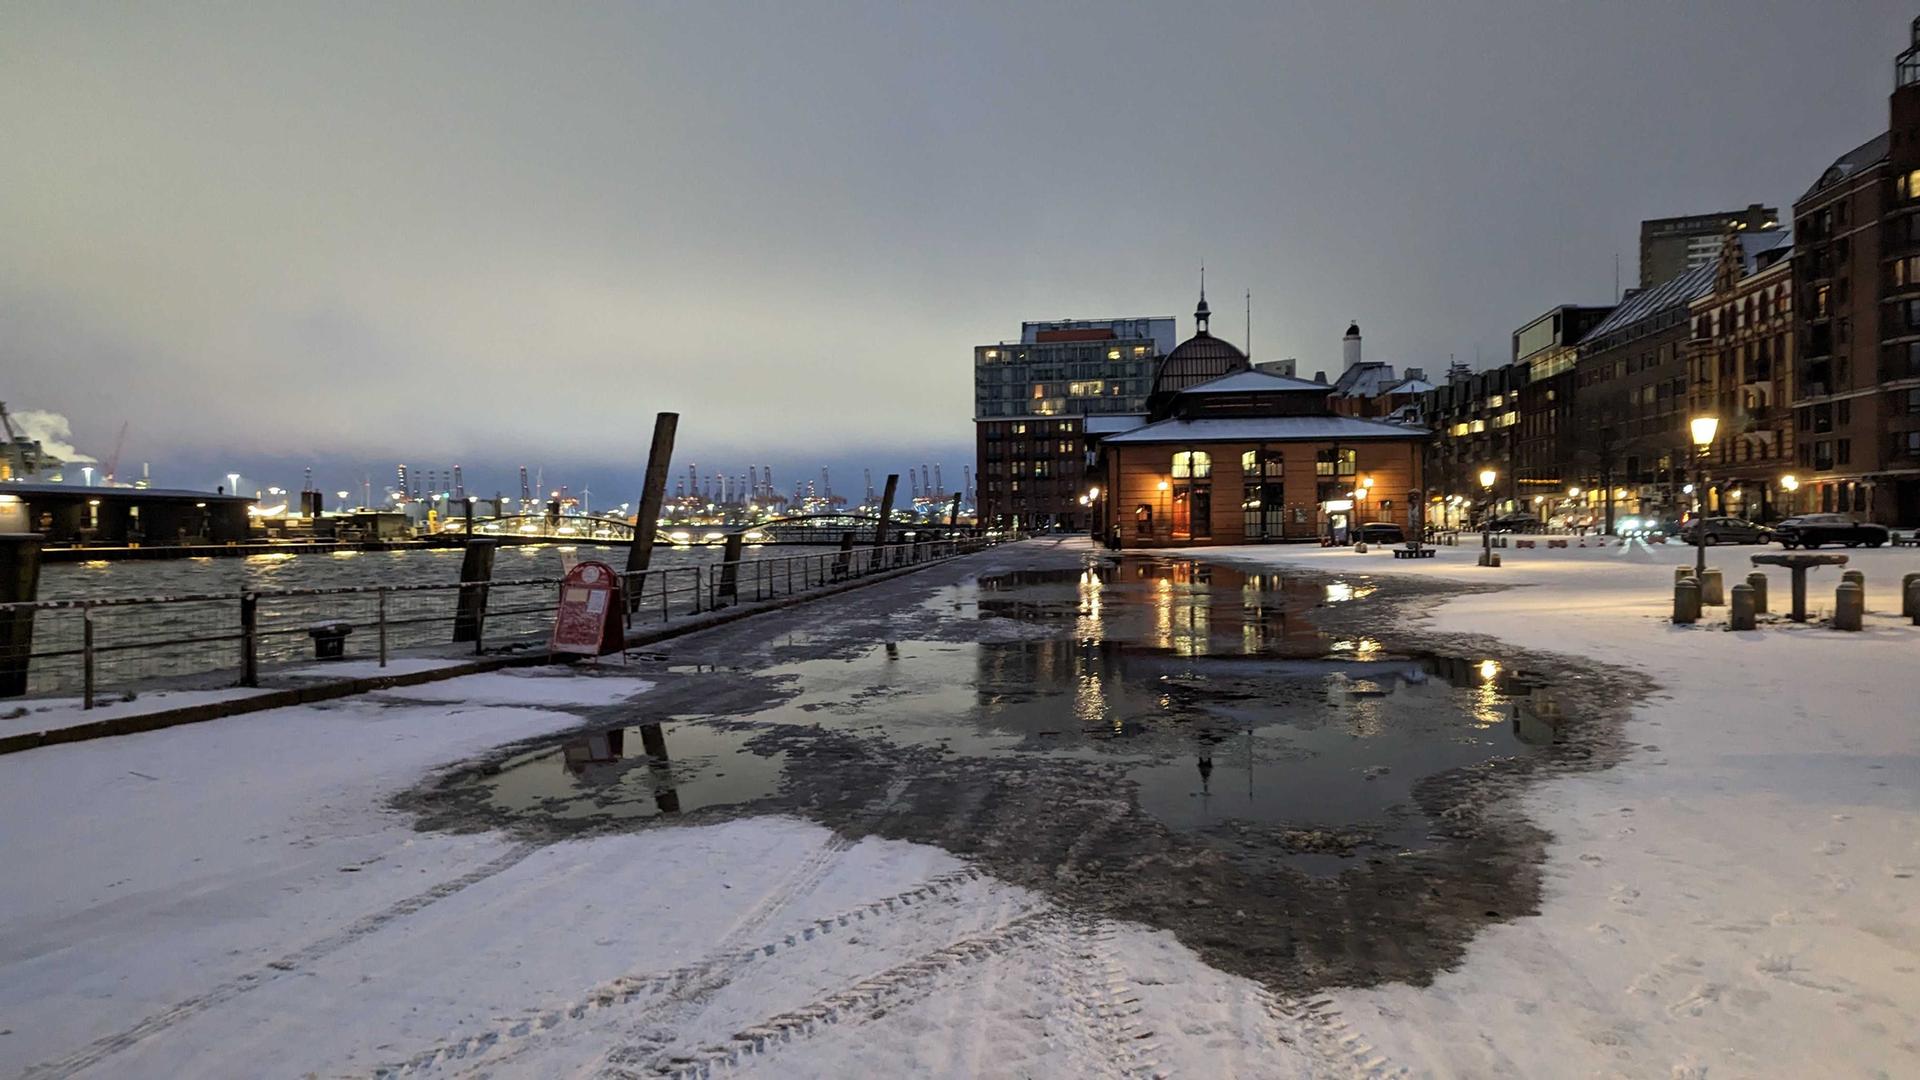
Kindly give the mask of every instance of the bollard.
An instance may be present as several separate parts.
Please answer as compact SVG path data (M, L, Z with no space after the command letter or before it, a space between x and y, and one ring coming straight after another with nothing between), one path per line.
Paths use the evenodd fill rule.
M1860 585L1864 591L1865 583L1864 572L1856 569L1849 569L1843 571L1841 579L1843 583L1849 582Z
M1700 613L1700 591L1698 583L1690 577L1677 582L1674 587L1674 592L1672 622L1679 624L1692 624L1698 621Z
M1833 628L1838 630L1861 631L1864 611L1864 588L1857 582L1843 581L1836 590L1835 610L1832 621Z
M1731 590L1731 600L1729 616L1729 628L1736 631L1756 629L1755 606L1755 590L1748 584L1735 584Z
M1723 606L1726 602L1722 573L1720 569L1711 567L1706 570L1702 585L1701 602L1703 606Z
M1915 592L1914 587L1915 583L1920 581L1920 573L1910 573L1903 576L1902 583L1902 596L1903 600L1902 615L1920 621L1920 595Z
M1754 611L1756 615L1769 613L1768 602L1768 592L1769 586L1766 574L1757 570L1747 575L1746 584L1753 590L1754 604Z
M1365 541L1360 541L1355 544L1354 551L1360 554L1366 554L1368 551L1368 547Z
M725 537L716 604L717 608L723 600L726 604L738 603L738 576L743 553L745 531L734 531Z
M626 600L629 612L637 610L645 585L646 573L650 568L659 515L662 506L677 429L678 413L662 412L657 414L634 529L625 567L630 585Z
M1694 567L1690 564L1675 567L1675 584L1694 576Z

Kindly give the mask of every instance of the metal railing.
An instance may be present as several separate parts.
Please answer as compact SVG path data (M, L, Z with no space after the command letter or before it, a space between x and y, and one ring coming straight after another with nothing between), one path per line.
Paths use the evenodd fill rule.
M0 603L0 628L25 616L34 623L25 655L16 655L0 635L0 673L24 671L28 695L78 694L89 710L105 693L155 687L198 688L259 686L262 672L323 675L329 659L373 661L382 669L399 653L444 658L545 648L563 578L542 577L434 584L256 590L229 593ZM622 573L627 629L736 604L794 595L900 567L919 565L983 548L1000 539L941 540ZM462 600L478 589L477 602Z

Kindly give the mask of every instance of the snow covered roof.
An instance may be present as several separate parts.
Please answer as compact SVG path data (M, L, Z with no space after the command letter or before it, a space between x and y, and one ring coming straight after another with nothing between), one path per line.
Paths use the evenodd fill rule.
M1426 429L1351 417L1326 415L1321 416L1231 417L1165 420L1105 439L1105 444L1151 444L1156 443L1277 441L1314 441L1425 438L1429 433Z
M1210 394L1309 391L1325 394L1331 389L1325 384L1254 370L1246 370L1222 376L1181 390L1181 394Z
M1117 415L1095 415L1084 417L1083 430L1085 434L1107 435L1131 430L1146 424L1148 417L1144 414L1119 414Z
M1400 395L1424 393L1438 388L1433 384L1421 379L1407 379L1386 391L1387 395Z
M1605 319L1580 340L1582 344L1599 339L1669 308L1683 306L1711 289L1717 272L1717 264L1710 262L1685 272L1674 278L1628 297Z
M1392 364L1368 361L1355 364L1345 370L1333 385L1334 392L1350 397L1360 397L1369 398L1379 396L1400 381Z
M1864 169L1871 167L1889 156L1890 144L1889 133L1883 132L1836 159L1820 177L1796 202L1802 201L1822 190Z

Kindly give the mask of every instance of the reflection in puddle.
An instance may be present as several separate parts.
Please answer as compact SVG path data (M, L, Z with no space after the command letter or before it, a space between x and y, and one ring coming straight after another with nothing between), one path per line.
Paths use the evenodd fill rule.
M1421 780L1552 743L1559 718L1550 693L1485 657L1394 656L1371 637L1334 638L1320 632L1306 615L1315 606L1365 597L1373 586L1343 582L1327 584L1187 562L1129 559L1070 570L1013 572L955 588L937 602L943 613L1055 625L1058 636L1000 641L898 640L848 657L802 660L767 672L799 692L753 719L879 736L896 745L936 747L968 757L1064 756L1123 765L1143 810L1177 831L1206 831L1235 821L1367 838L1373 848L1421 848L1431 827L1414 795Z
M772 795L779 787L784 755L753 753L744 745L754 732L724 729L699 723L669 722L610 729L576 737L559 746L502 761L498 771L463 781L484 789L485 801L498 811L563 819L644 818L754 801Z

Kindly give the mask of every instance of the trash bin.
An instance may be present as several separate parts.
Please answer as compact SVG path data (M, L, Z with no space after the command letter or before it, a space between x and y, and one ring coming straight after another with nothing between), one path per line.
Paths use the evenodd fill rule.
M315 624L309 628L309 633L314 642L315 658L319 660L337 660L343 658L346 638L353 632L352 624L345 622L327 622Z

